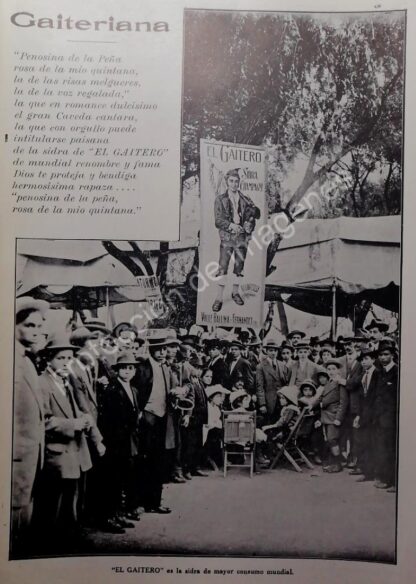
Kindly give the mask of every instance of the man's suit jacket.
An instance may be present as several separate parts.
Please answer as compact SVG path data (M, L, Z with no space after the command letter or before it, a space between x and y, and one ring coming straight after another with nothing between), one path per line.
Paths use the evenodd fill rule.
M253 372L249 362L245 359L241 357L236 362L230 362L229 367L229 372L228 387L230 390L239 379L243 381L245 390L249 393L253 394L255 390L255 382Z
M224 387L229 387L229 369L223 358L221 356L217 358L213 364L208 364L209 369L212 370L213 376L212 381L212 385L220 384Z
M144 411L151 395L153 384L153 370L151 361L147 358L138 364L135 378L137 382L137 397L139 410L143 412L139 424L139 434L140 452L147 453L153 451L154 448L163 444L164 448L171 449L175 447L176 442L174 412L170 404L169 393L173 386L175 377L168 365L162 364L162 372L164 377L166 394L166 426L162 437L160 434L160 428L157 417L151 412Z
M378 381L375 394L374 409L374 422L379 426L383 428L393 429L396 427L397 419L398 393L398 368L395 363L387 373L383 366L378 372Z
M364 393L364 389L362 381L363 377L361 379L361 388L359 394L359 414L360 418L359 423L361 429L372 425L374 413L374 405L379 379L379 369L374 368L370 381L370 383L366 393Z
M236 237L229 230L230 224L233 223L233 206L227 191L216 198L214 206L215 226L219 231L220 239L223 241L237 240L241 242L247 241L251 238L251 234L255 227L255 221L260 218L261 213L259 208L255 206L253 202L250 198L239 191L238 213L240 218L240 224L242 228L246 222L251 225L249 232L245 231L240 235Z
M104 442L107 449L107 456L118 457L121 459L129 459L138 454L139 444L138 426L139 422L139 411L137 393L135 388L131 385L133 403L120 381L117 378L109 384L103 397L102 408L100 416L100 427L103 434Z
M45 427L46 431L45 442L45 468L53 469L63 479L76 479L80 477L82 472L89 470L92 464L85 431L76 431L74 423L81 413L73 396L71 402L58 388L51 374L46 370L40 377L39 381L45 404Z
M91 414L96 421L98 417L98 404L93 375L91 370L85 366L83 367L74 360L74 362L70 376L71 385L73 386L74 396L81 411Z
M258 407L266 406L268 415L271 415L275 412L277 400L277 390L288 384L289 378L289 371L285 364L280 361L276 361L276 368L272 365L269 359L265 358L256 368L256 387L257 403Z
M291 367L290 372L290 376L289 385L300 385L300 383L306 379L312 379L316 385L318 378L318 373L325 369L321 366L316 364L307 359L305 368L301 370L299 361L294 361Z
M345 387L349 397L349 413L354 416L359 415L360 411L360 406L362 387L363 368L360 362L357 359L351 366L347 368L346 383Z
M14 413L13 436L13 468L12 491L12 507L24 507L30 503L37 469L43 467L44 447L44 413L43 398L39 386L39 378L33 363L25 354L25 348L16 340L15 372L14 381Z

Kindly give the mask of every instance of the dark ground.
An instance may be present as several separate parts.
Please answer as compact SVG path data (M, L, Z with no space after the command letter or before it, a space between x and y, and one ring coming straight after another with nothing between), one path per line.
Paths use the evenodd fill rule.
M317 467L314 471L306 470L301 474L285 468L264 471L250 479L246 469L232 469L225 480L220 472L211 472L208 478L196 478L185 484L170 484L164 487L164 504L172 508L171 515L144 514L134 529L128 529L124 535L114 535L88 530L79 553L90 555L97 554L210 555L335 558L390 562L395 562L395 515L396 495L375 488L371 482L359 483L345 469L342 473L329 475Z

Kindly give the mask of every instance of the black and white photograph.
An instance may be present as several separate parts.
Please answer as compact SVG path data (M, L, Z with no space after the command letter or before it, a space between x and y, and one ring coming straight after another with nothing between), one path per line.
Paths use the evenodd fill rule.
M11 560L75 556L167 556L349 560L389 564L397 563L399 395L401 301L404 74L406 17L404 11L326 13L186 10L184 17L180 240L176 241L143 241L138 231L136 240L17 238L15 264L15 341L9 556Z

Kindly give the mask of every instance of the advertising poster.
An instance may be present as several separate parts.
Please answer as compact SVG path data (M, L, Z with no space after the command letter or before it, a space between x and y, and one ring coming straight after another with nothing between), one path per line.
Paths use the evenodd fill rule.
M198 289L197 323L202 325L261 328L263 311L265 268L267 245L261 240L262 228L267 222L265 190L265 149L253 146L201 140L201 177L200 181L201 201L200 263Z

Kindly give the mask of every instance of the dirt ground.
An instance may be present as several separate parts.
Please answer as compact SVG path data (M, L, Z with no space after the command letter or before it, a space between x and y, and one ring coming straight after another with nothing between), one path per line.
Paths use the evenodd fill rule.
M251 479L245 469L232 469L225 479L220 472L211 472L208 478L197 477L185 484L170 484L165 486L163 504L172 508L171 515L144 514L134 529L128 529L124 535L112 535L88 529L79 552L87 554L188 555L207 556L214 555L358 559L372 561L395 562L395 525L396 495L375 488L371 482L357 483L346 469L342 473L329 475L318 469L306 470L301 474L285 468L263 471Z

